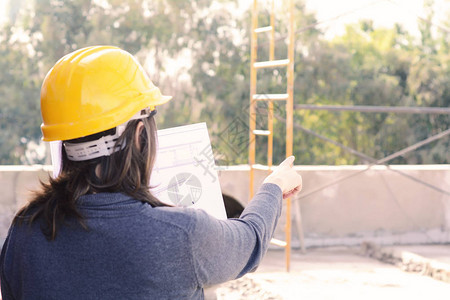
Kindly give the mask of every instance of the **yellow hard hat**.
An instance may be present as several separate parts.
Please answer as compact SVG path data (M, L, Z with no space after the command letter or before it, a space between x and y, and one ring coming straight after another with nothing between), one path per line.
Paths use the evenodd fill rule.
M132 55L127 52L116 47L108 46L94 46L81 49L67 55L60 59L45 77L41 90L41 111L43 122L41 126L44 141L68 140L93 134L113 128L127 121L139 111L150 107L151 109L170 100L172 96L163 96L158 88L149 79L142 67Z

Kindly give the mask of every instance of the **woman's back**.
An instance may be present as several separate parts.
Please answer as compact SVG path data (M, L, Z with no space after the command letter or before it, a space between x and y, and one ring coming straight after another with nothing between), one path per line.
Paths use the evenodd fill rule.
M76 219L70 219L60 228L54 241L48 241L41 232L39 220L31 225L13 226L4 247L1 260L3 268L2 289L11 292L14 298L23 299L39 298L46 299L191 299L203 299L203 286L236 278L255 268L267 249L267 242L272 234L281 209L281 190L275 185L266 183L241 220L220 221L199 210L168 207L155 208L122 194L95 194L82 196L78 206L89 230L82 228ZM278 203L279 207L263 210L268 203ZM262 240L255 238L256 231Z

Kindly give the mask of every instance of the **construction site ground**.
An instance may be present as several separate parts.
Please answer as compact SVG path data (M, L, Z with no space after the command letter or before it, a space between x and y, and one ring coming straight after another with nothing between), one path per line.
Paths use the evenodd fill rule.
M242 278L205 289L205 300L272 299L406 299L450 299L450 245L425 245L380 247L370 243L366 243L358 247L335 247L308 249L304 255L298 250L293 250L291 256L291 267L290 272L285 272L285 256L283 250L269 250L257 271L246 275Z

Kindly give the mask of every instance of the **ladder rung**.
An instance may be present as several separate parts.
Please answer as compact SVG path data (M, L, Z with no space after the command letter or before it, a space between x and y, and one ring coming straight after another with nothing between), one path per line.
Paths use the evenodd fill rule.
M288 94L254 94L253 96L253 100L287 100L289 96Z
M258 135L262 135L266 136L270 135L271 131L270 133L270 130L253 130L253 134Z
M268 167L269 166L258 164L257 164L250 165L250 168L253 169L267 171L272 169Z
M253 31L256 33L260 33L267 32L272 30L272 26L268 26L264 27L257 28Z
M272 238L270 242L272 244L277 245L275 246L286 247L287 245L288 244L284 241L273 238Z
M258 69L259 68L268 68L282 66L287 66L289 63L289 59L283 59L281 60L272 60L268 61L256 62L254 63L254 67Z

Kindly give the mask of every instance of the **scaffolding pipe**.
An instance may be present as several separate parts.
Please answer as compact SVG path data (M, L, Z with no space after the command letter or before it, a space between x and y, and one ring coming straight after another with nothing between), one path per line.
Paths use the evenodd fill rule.
M295 21L294 14L294 0L289 0L289 30L288 59L289 61L287 69L287 88L286 93L288 94L288 98L286 102L286 157L293 155L293 134L294 90L294 25ZM291 241L291 201L291 197L286 200L286 225L285 232L287 244L285 248L286 264L286 269L289 273L290 269ZM304 242L301 240L302 251L304 251Z
M252 29L251 40L251 53L250 86L250 95L249 118L249 125L250 129L249 138L249 163L250 167L249 192L249 200L253 197L254 191L254 173L253 166L255 163L255 157L256 145L255 138L253 133L256 128L256 117L255 106L253 103L253 97L256 93L256 88L257 72L254 67L257 57L257 33ZM252 19L252 28L256 29L258 26L258 9L257 0L253 0Z
M450 108L436 107L406 107L384 106L366 106L336 105L314 105L302 104L293 105L295 110L302 110L300 109L309 110L316 110L339 111L347 111L366 112L375 113L373 112L386 113L395 113L418 114L446 114L450 115Z

